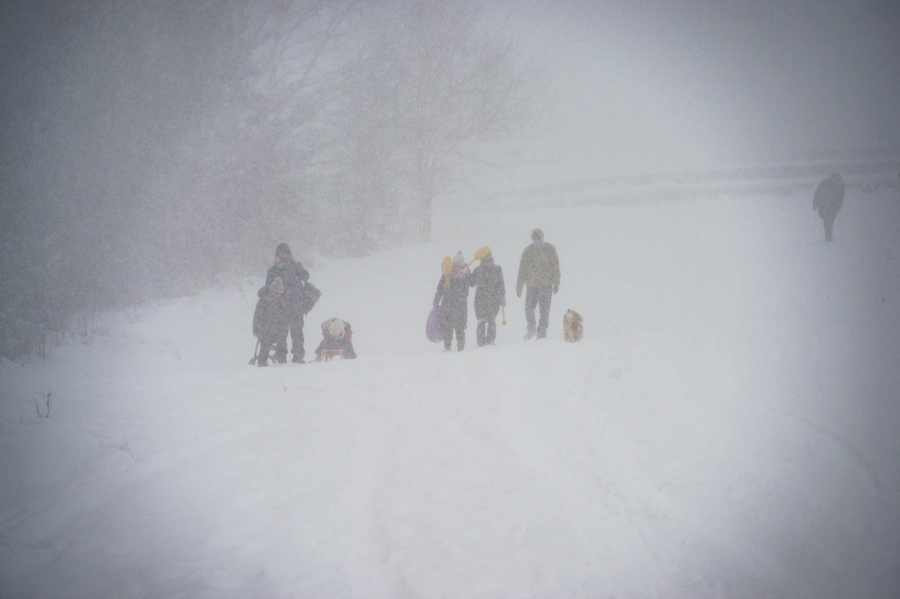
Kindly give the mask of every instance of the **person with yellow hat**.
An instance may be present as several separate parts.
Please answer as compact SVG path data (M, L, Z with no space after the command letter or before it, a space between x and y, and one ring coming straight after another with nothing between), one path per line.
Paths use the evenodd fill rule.
M484 246L475 253L475 259L481 261L480 265L473 271L469 285L475 288L474 308L477 320L476 337L479 346L494 344L496 337L496 319L501 307L506 306L505 286L501 267L494 262L490 247Z
M517 296L521 297L523 287L527 286L525 306L527 329L525 340L533 338L536 334L538 339L545 338L549 322L549 314L552 295L558 292L560 281L560 270L557 252L554 246L544 241L544 235L541 229L534 229L531 234L532 243L525 248L521 258L516 287ZM539 307L540 321L535 326L535 307Z
M460 250L452 259L445 258L442 264L442 275L439 281L433 303L433 307L437 310L444 333L444 351L450 351L455 331L458 351L463 351L465 344L465 332L467 325L467 307L469 288L469 279L471 274Z

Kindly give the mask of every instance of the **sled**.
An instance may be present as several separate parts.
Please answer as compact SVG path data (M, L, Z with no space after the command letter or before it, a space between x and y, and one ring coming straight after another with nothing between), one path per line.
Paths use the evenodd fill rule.
M426 324L426 335L429 340L433 342L443 341L444 335L443 329L441 325L440 318L437 308L433 308L429 315Z

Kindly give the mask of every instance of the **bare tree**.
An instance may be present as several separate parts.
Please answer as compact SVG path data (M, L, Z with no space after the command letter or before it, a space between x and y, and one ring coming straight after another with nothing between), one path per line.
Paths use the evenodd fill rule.
M482 145L505 136L527 115L528 85L510 63L511 49L480 30L477 0L363 2L356 0L213 0L135 3L124 0L38 0L0 9L0 201L0 276L0 351L9 356L43 350L49 332L60 335L68 318L78 313L137 303L146 298L186 293L232 271L244 272L258 263L260 249L280 240L302 239L306 248L334 254L360 254L386 244L425 239L431 228L431 201L462 161L476 157Z
M348 26L354 30L352 53L343 64L340 73L342 95L336 109L332 159L341 192L341 216L355 220L369 213L368 222L353 225L354 235L366 228L370 237L417 240L427 239L431 228L431 206L437 192L450 181L461 162L478 158L480 150L490 142L505 139L531 115L531 86L528 78L513 66L511 46L480 28L481 11L478 2L443 0L425 3L397 1L368 5L353 13Z

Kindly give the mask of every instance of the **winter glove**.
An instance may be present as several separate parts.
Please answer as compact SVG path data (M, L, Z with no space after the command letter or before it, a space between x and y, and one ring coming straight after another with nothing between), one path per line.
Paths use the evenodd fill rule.
M558 284L553 286L553 290L552 290L554 294L558 293L559 289L559 285Z

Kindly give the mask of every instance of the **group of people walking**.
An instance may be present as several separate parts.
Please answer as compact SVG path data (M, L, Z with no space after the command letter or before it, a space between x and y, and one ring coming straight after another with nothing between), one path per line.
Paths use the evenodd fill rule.
M286 339L291 338L291 363L305 363L303 326L304 318L321 294L309 281L309 272L294 258L288 245L282 242L276 249L276 263L267 272L265 285L258 290L258 300L253 320L253 333L258 339L258 348L251 363L266 367L270 361L287 364L288 345ZM468 297L470 288L475 288L474 308L477 320L476 339L479 346L495 344L497 332L497 315L506 305L506 294L502 268L495 262L489 246L478 250L473 261L467 264L460 250L453 258L445 258L433 303L442 332L445 351L450 351L455 335L458 352L465 348L468 314ZM516 285L517 296L521 297L524 289L527 330L525 339L546 338L552 294L559 291L560 277L559 261L554 245L545 242L541 229L533 229L530 243L522 253ZM351 341L352 331L348 322L333 318L322 324L323 339L316 351L318 361L337 355L347 358L356 358ZM468 268L476 261L481 263L472 271Z
M461 251L454 256L444 258L433 303L445 351L450 351L455 336L458 352L465 348L468 316L468 297L470 288L475 288L474 308L477 321L476 338L478 346L495 344L497 330L496 317L506 305L506 293L502 269L494 260L490 247L484 246L477 251L472 262L466 263ZM267 366L269 358L279 363L287 363L287 336L291 337L292 363L305 363L303 327L305 315L319 297L319 291L309 283L309 273L292 255L288 244L282 243L276 247L276 263L268 270L265 284L258 292L259 298L253 320L253 334L259 338L259 350L253 361L260 366ZM552 295L559 291L560 269L556 247L545 242L541 228L531 231L531 242L522 252L516 284L516 295L521 298L525 290L526 340L546 338ZM845 186L840 174L835 173L817 185L812 203L823 222L826 242L832 241L833 223L843 204ZM352 331L348 322L331 319L322 325L323 339L316 353L318 359L338 353L344 357L356 358L351 341ZM476 260L481 262L472 272L469 268Z
M493 344L496 339L496 319L501 309L506 306L506 294L502 268L495 263L490 248L486 246L478 250L473 261L467 264L460 250L453 258L446 257L442 264L442 275L438 283L433 302L443 334L444 351L450 351L455 335L458 352L465 348L468 310L468 296L470 288L475 287L474 309L477 321L476 340L479 346ZM525 339L545 338L549 322L549 316L552 294L559 292L560 270L557 252L553 245L545 242L543 232L539 229L534 229L531 234L532 243L522 252L516 286L517 297L521 297L524 288L526 292L525 308L527 327ZM473 271L469 271L469 266L476 260L481 264ZM534 316L537 309L540 317Z

